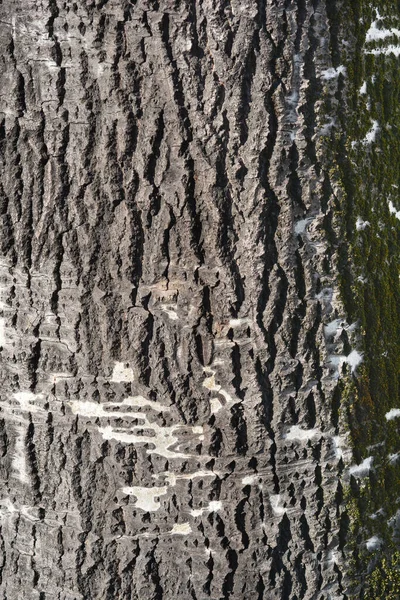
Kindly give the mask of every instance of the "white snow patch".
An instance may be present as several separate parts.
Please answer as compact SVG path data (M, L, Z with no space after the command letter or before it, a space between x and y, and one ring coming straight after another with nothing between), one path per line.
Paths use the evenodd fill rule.
M351 466L349 470L349 474L354 476L357 477L366 477L369 473L372 467L373 457L368 457L359 465L355 465Z
M390 421L398 417L400 417L400 409L394 408L385 414L385 416L386 420Z
M388 525L393 528L399 529L400 521L400 510L397 510L395 514L387 521ZM397 501L399 500L397 497Z
M333 298L334 294L334 292L333 288L330 288L326 287L328 288L323 288L320 293L316 295L316 299L323 302L331 302Z
M400 453L397 453L393 454L389 454L388 459L389 457L389 463L393 465L394 464L398 461L400 457Z
M356 229L357 231L361 231L366 229L366 227L370 226L370 222L369 221L365 221L358 217L356 223Z
M378 10L376 9L376 20L372 22L368 31L366 35L366 42L378 41L383 40L389 37L395 36L400 37L400 30L396 28L387 29L378 27L379 23L383 20Z
M367 550L371 552L377 550L382 546L383 542L378 536L374 536L370 538L369 538L366 543Z
M328 553L326 560L326 562L330 565L337 564L339 558L339 554L338 552L334 550L330 550Z
M342 355L329 354L331 355L328 355L328 365L333 368L338 369L343 364L345 357Z
M332 129L332 128L336 126L336 119L332 117L329 117L328 121L320 128L320 135L324 136L329 135Z
M281 497L280 494L276 494L278 495L270 495L269 498L271 506L272 509L275 515L280 516L281 516L287 512L285 507L284 509L284 507L280 505L281 501Z
M180 524L175 524L170 532L171 535L188 535L193 532L192 531L191 525L188 523L184 523Z
M366 81L364 81L359 91L360 94L365 95L367 92L367 85Z
M156 511L160 508L161 504L160 499L159 501L160 496L166 495L168 490L167 485L162 487L155 487L151 488L141 487L123 487L121 490L123 494L136 497L135 506L147 512L152 512Z
M356 369L361 363L363 359L363 355L356 350L354 350L346 357L345 362L346 362L351 366L351 370L353 373Z
M114 382L121 382L125 383L133 382L134 378L133 370L123 362L116 362L113 371L111 381Z
M342 436L333 436L332 439L336 458L339 460L344 456L342 446L344 444L344 440Z
M343 65L338 66L340 67L335 68L331 67L321 72L321 75L322 79L327 80L331 80L338 77L339 75L340 74L345 75L346 73L346 67Z
M299 235L305 233L307 225L312 222L313 219L309 217L298 221L295 225L294 230L296 235Z
M367 54L377 55L384 54L382 55L387 55L392 54L397 57L400 55L400 45L395 45L391 44L385 48L378 48L368 51L367 50Z
M389 208L390 213L394 215L396 218L400 220L400 209L398 212L394 205L392 201L391 200L388 202Z
M318 429L311 429L305 430L294 424L284 436L284 439L291 440L298 440L307 441L318 435L323 435Z
M383 508L380 508L378 511L370 515L370 517L372 520L376 520L378 517L383 516L384 516L385 512Z
M380 129L378 121L374 120L373 120L371 128L367 133L363 141L364 144L369 144L373 142L375 142L377 134Z
M336 319L325 325L324 326L324 332L325 338L328 338L336 335L338 331L343 329L344 323L343 319Z
M363 355L354 349L348 356L332 354L328 355L328 366L332 367L338 370L337 377L338 377L341 370L342 365L347 363L351 368L352 374L363 360Z

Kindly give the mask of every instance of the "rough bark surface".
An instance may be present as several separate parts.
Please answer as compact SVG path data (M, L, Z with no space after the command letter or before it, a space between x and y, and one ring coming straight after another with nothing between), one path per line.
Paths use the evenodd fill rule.
M339 428L334 396L336 361L329 357L333 330L323 326L339 316L332 251L321 226L330 220L332 188L316 144L322 131L314 105L324 88L334 93L338 78L332 73L332 34L325 0L3 0L0 4L0 217L1 373L0 468L1 484L0 589L3 600L131 600L213 600L344 599L341 558L346 528L341 514L344 437Z

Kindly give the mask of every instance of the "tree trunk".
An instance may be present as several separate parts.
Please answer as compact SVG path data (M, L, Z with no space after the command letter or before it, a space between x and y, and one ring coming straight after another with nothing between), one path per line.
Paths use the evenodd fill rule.
M328 87L333 97L341 75L331 67L336 41L324 0L22 0L0 1L1 235L0 289L1 395L1 597L5 600L206 600L343 599L340 551L345 541L346 520L341 513L343 456L347 449L335 401L337 366L328 351L337 318L345 318L337 294L337 266L325 226L332 221L332 188L322 145L321 93Z

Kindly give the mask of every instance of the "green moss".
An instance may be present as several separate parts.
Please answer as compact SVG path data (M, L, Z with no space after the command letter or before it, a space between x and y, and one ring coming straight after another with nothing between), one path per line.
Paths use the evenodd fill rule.
M397 600L400 596L400 552L396 551L388 558L383 557L375 568L374 568L369 577L369 588L364 597L367 600Z
M400 223L389 211L389 199L400 211L400 60L393 56L367 54L364 50L365 36L377 8L381 15L392 15L393 26L399 27L400 1L375 0L373 6L366 0L351 0L342 11L330 11L331 31L335 32L335 39L351 40L352 44L343 48L339 59L335 48L332 54L335 63L346 65L348 77L347 86L337 94L341 110L336 121L340 124L329 140L321 141L327 156L334 157L334 163L326 166L335 188L334 205L340 293L350 320L359 322L364 362L356 377L341 383L339 387L340 400L334 397L333 416L341 414L349 425L354 456L358 463L373 453L374 465L369 481L358 486L353 480L345 498L349 524L347 541L353 579L349 597L376 600L383 598L400 598L400 561L399 544L393 537L393 530L388 523L400 508L400 462L391 462L388 455L400 452L400 420L387 421L384 414L393 407L400 408ZM379 122L379 132L375 142L367 144L362 141L371 128L373 119ZM380 550L369 552L363 542L375 535L384 541ZM370 224L363 230L357 232L356 221L359 217ZM332 103L323 96L322 106L327 112ZM359 93L364 80L367 85L367 96ZM379 516L373 520L370 516L379 511Z

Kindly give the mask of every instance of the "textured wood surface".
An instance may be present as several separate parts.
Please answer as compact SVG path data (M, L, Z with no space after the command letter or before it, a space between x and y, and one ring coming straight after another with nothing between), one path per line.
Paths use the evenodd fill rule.
M319 110L322 93L334 95L343 78L338 72L328 80L337 41L322 0L139 0L130 2L122 0L3 0L0 4L0 108L1 212L0 265L1 484L0 588L3 600L206 600L342 599L342 553L347 525L341 514L343 457L348 451L335 408L336 363L329 353L349 354L347 340L334 340L335 327L324 331L324 325L344 317L337 297L335 257L326 232L332 220L332 188L320 140L330 121Z

